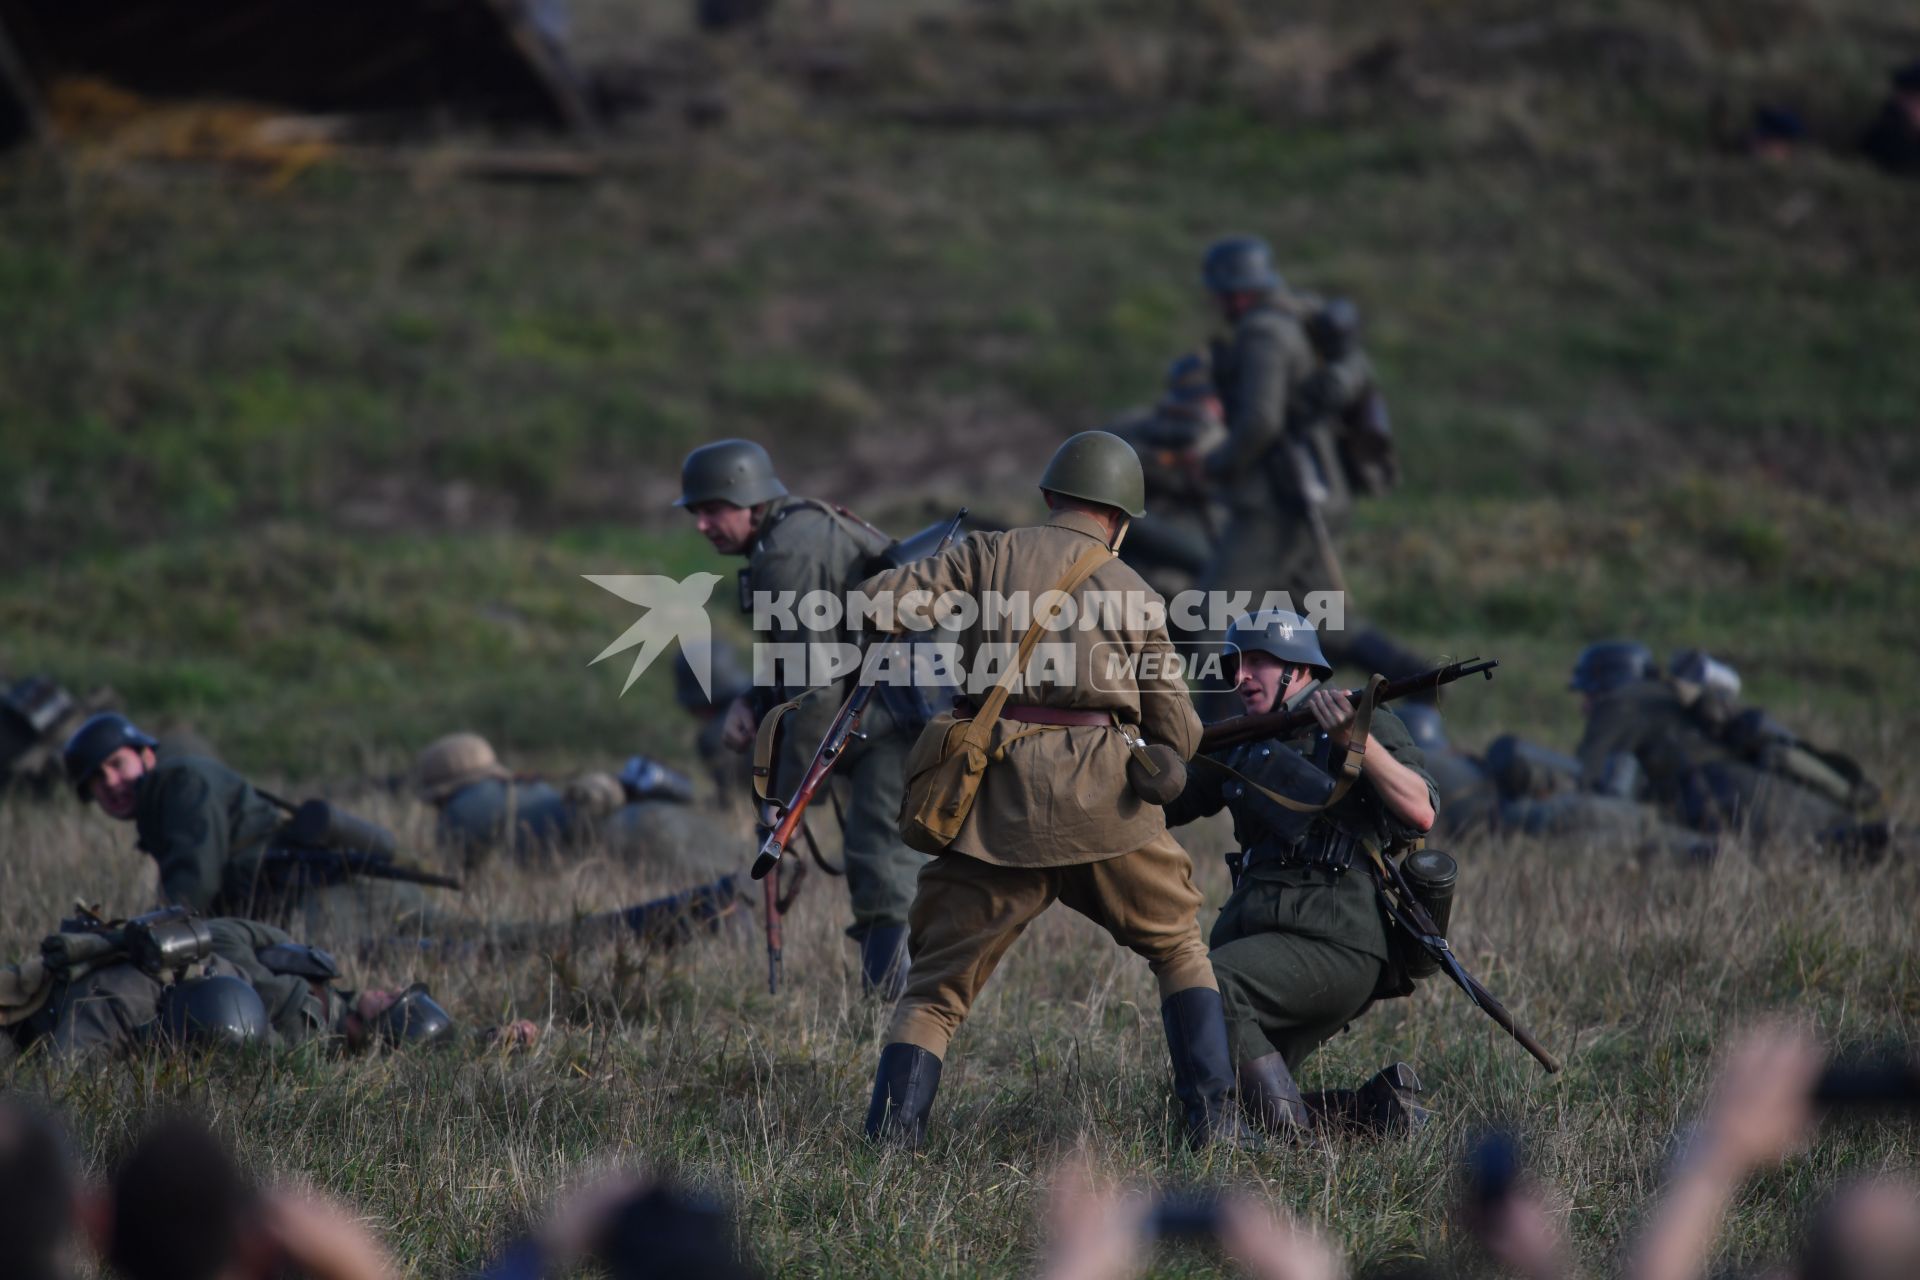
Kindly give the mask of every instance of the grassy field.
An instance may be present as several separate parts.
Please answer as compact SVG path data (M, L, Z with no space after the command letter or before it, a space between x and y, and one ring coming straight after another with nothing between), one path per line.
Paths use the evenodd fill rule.
M659 102L602 139L608 175L585 185L509 185L455 177L456 138L409 149L399 170L343 160L280 173L131 158L104 145L5 158L0 199L0 673L48 672L78 691L110 684L143 719L193 727L261 779L357 794L447 729L484 730L516 766L555 770L689 748L663 669L618 698L625 664L586 665L632 618L579 574L724 570L669 506L685 449L733 433L770 444L790 482L904 531L959 500L1005 520L1036 512L1030 481L1059 437L1151 398L1164 362L1208 333L1196 259L1215 234L1259 230L1298 284L1358 300L1406 456L1405 492L1362 510L1347 551L1362 608L1424 652L1500 656L1500 678L1449 700L1455 735L1475 744L1507 728L1568 748L1579 731L1563 675L1580 643L1609 634L1708 647L1740 666L1752 696L1813 737L1855 749L1910 821L1920 716L1910 634L1920 606L1916 188L1886 180L1845 152L1890 62L1920 49L1920 21L1867 0L1588 0L1540 17L1510 5L1192 3L843 4L836 28L791 5L766 40L702 44L660 13L585 0L574 37L583 63L644 62ZM817 884L790 926L791 993L769 1001L746 935L663 958L588 953L420 969L475 1024L513 1010L550 1024L534 1055L221 1064L142 1062L94 1075L15 1067L13 1084L58 1099L96 1162L158 1101L203 1101L260 1168L311 1176L376 1216L417 1275L469 1266L595 1156L657 1161L734 1196L762 1259L790 1274L1006 1274L1032 1259L1038 1182L1080 1140L1103 1168L1173 1181L1233 1181L1325 1220L1361 1254L1444 1238L1442 1171L1464 1129L1503 1116L1527 1132L1589 1263L1603 1263L1632 1222L1728 1028L1760 1009L1796 1007L1846 1043L1914 1033L1910 866L1839 875L1785 858L1729 860L1711 876L1636 866L1617 850L1468 848L1462 949L1570 1063L1549 1082L1447 990L1375 1011L1307 1072L1335 1081L1404 1055L1433 1083L1443 1124L1412 1145L1196 1160L1173 1148L1157 1015L1145 971L1064 915L1034 927L957 1043L928 1156L876 1155L855 1140L883 1015L857 998L839 902ZM27 952L78 893L127 910L146 900L148 867L105 819L11 798L0 811L0 951ZM1912 1164L1910 1132L1866 1127L1838 1134L1742 1202L1730 1257L1764 1258L1836 1172ZM674 887L597 859L563 876L490 876L459 910L556 917ZM1724 144L1751 102L1781 97L1809 113L1814 143L1785 167L1757 163ZM368 802L420 843L424 814L380 795ZM697 129L680 108L717 98L726 123ZM1221 832L1192 842L1211 877Z

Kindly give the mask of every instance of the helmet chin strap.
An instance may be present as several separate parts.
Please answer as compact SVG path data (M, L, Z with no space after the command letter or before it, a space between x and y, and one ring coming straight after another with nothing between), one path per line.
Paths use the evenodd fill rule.
M1131 526L1131 517L1121 513L1118 522L1118 526L1108 545L1109 550L1117 554Z

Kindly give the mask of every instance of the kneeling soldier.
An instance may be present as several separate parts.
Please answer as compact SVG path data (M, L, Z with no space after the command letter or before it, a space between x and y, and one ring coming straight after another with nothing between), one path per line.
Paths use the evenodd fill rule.
M1000 960L1027 925L1057 900L1076 910L1149 962L1162 996L1162 1017L1189 1142L1238 1141L1246 1135L1231 1099L1232 1075L1220 1000L1200 932L1190 858L1168 832L1161 810L1129 790L1130 745L1143 736L1184 760L1197 746L1201 727L1175 666L1165 626L1134 627L1083 606L1073 629L1048 632L1048 648L1072 654L1065 678L1036 679L1025 672L1051 600L1072 601L1077 591L1139 601L1150 589L1112 550L1144 506L1142 468L1132 448L1111 433L1085 431L1062 444L1039 481L1052 515L1045 526L975 534L943 553L867 580L862 590L935 602L948 592L1034 602L1030 619L984 609L959 635L964 669L977 674L1019 650L991 694L973 685L973 705L935 717L914 747L902 819L917 845L939 853L921 872L910 916L912 965L880 1059L867 1124L868 1134L921 1141L950 1040ZM973 759L977 744L984 765L965 815L930 789L959 761ZM1097 656L1116 652L1138 659L1131 669L1094 676ZM969 733L987 738L956 753L948 748Z
M1405 727L1389 709L1375 707L1358 777L1343 795L1334 794L1355 711L1346 692L1320 687L1330 670L1312 626L1296 614L1271 609L1235 620L1226 637L1228 663L1247 714L1308 707L1320 729L1306 738L1247 743L1195 761L1184 792L1165 808L1168 823L1176 826L1227 808L1240 849L1235 888L1211 933L1211 958L1225 1006L1243 1106L1265 1127L1285 1133L1314 1123L1400 1131L1426 1118L1407 1096L1420 1088L1410 1068L1396 1062L1357 1090L1333 1090L1303 1098L1292 1075L1304 1058L1399 983L1385 917L1367 865L1374 851L1420 837L1436 820L1436 790Z

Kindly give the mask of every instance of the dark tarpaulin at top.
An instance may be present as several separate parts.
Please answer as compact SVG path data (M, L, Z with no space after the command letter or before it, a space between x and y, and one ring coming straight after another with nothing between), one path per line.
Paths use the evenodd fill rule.
M0 137L10 124L16 137L31 133L46 86L62 76L92 76L151 97L219 97L259 101L317 113L443 113L493 122L529 122L576 131L590 127L590 116L557 42L558 0L114 0L0 0Z

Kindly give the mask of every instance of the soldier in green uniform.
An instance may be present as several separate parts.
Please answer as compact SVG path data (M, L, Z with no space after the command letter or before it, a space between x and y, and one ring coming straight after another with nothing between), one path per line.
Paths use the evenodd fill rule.
M1804 743L1757 708L1737 707L1738 682L1729 669L1697 653L1683 655L1674 674L1662 675L1646 646L1628 640L1589 644L1576 661L1569 688L1581 695L1587 724L1577 753L1584 785L1600 794L1648 800L1689 829L1713 835L1743 830L1757 838L1811 841L1834 847L1885 847L1886 825L1868 820L1879 800L1879 789L1845 756Z
M72 735L62 753L67 775L80 799L94 802L108 817L135 823L138 847L156 862L162 899L203 914L297 920L304 935L339 940L363 934L383 935L418 924L425 906L424 894L413 884L352 878L325 885L304 881L290 887L275 872L270 855L285 817L279 807L228 766L204 757L172 754L121 714L108 712L92 717Z
M1239 1141L1245 1133L1231 1100L1232 1075L1220 999L1196 919L1201 899L1187 854L1167 831L1161 810L1132 792L1127 775L1133 741L1143 737L1185 759L1197 744L1200 729L1163 628L1089 609L1068 630L1048 632L1048 643L1072 658L1013 686L991 730L977 796L958 829L921 873L911 915L913 965L881 1053L867 1123L868 1134L921 1141L950 1041L998 963L1029 923L1057 900L1092 920L1148 962L1157 980L1175 1084L1190 1142ZM1068 439L1055 454L1039 481L1052 515L1044 526L975 534L941 554L877 576L862 589L904 600L917 591L931 602L948 592L1036 604L1063 591L1072 599L1142 600L1150 589L1111 549L1144 506L1144 480L1135 451L1110 432L1085 432ZM984 611L959 633L970 705L933 719L915 747L912 777L919 778L945 755L950 736L993 695L982 685L983 661L1011 656L1037 620ZM1131 670L1095 666L1116 652L1139 659Z
M1583 790L1578 760L1510 734L1495 739L1482 755L1473 755L1452 745L1437 707L1415 703L1395 708L1419 750L1439 794L1439 818L1433 833L1445 837L1502 833L1546 838L1587 848L1606 847L1692 859L1708 856L1712 848L1699 834L1664 820L1655 807L1637 800Z
M1290 296L1263 240L1238 236L1217 242L1206 252L1202 274L1233 334L1216 348L1212 367L1228 425L1228 440L1208 458L1207 472L1221 487L1229 512L1228 525L1202 582L1209 591L1250 591L1256 608L1269 592L1286 592L1295 610L1310 610L1308 593L1346 590L1333 539L1351 505L1352 487L1336 417L1372 380L1363 358L1348 350L1330 365L1319 356L1306 324L1311 312ZM1363 622L1348 599L1341 629L1327 631L1322 639L1331 658L1390 676L1416 673L1428 665ZM1203 698L1208 716L1229 714L1231 700L1216 695Z
M1320 728L1301 738L1248 743L1194 761L1185 791L1165 809L1173 826L1228 809L1239 851L1237 882L1211 933L1211 957L1225 1007L1242 1104L1269 1131L1292 1132L1314 1123L1400 1132L1425 1119L1411 1097L1421 1086L1409 1067L1396 1062L1359 1087L1302 1096L1294 1077L1305 1057L1400 983L1378 892L1367 865L1375 852L1422 837L1436 819L1437 791L1403 723L1387 707L1374 708L1358 780L1341 796L1331 778L1349 750L1354 709L1345 692L1321 686L1330 671L1312 626L1298 614L1274 610L1237 618L1227 633L1227 653L1242 703L1249 714L1307 706Z
M746 440L724 440L695 449L684 461L680 505L718 552L747 558L741 597L744 607L752 594L800 600L817 591L840 600L892 543L884 534L840 508L787 492L763 447ZM903 844L897 828L905 754L918 728L918 710L893 690L882 689L867 709L856 738L835 767L847 798L843 816L844 859L854 921L847 933L861 945L863 979L870 989L896 989L906 962L907 916L923 857ZM783 702L799 698L799 709L785 720L773 792L783 797L792 792L852 684L850 675L817 687L761 685L736 700L726 713L721 736L730 750L746 751L761 720ZM762 619L759 642L795 646L851 645L856 635L845 623L819 629L775 616Z
M1208 358L1191 352L1176 359L1168 369L1164 396L1152 411L1131 414L1106 428L1131 444L1142 461L1149 514L1131 523L1120 556L1166 599L1196 584L1210 559L1227 515L1204 471L1205 458L1224 443L1227 433Z

